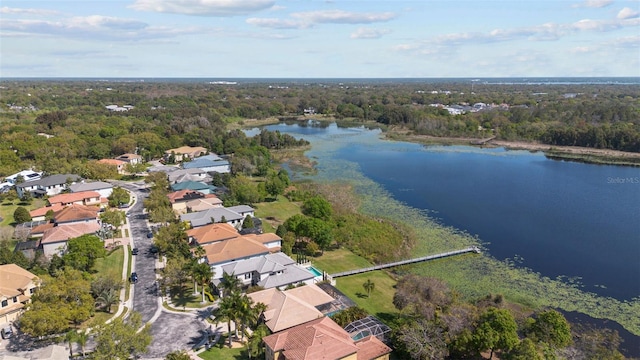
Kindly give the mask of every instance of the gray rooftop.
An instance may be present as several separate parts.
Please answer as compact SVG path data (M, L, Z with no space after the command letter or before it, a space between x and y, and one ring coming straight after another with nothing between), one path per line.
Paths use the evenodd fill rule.
M295 261L285 254L283 253L275 253L227 264L222 267L222 268L225 273L239 275L255 271L261 274L284 270L289 265L295 264Z
M227 222L234 221L238 221L243 219L243 216L235 212L223 207L218 208L214 208L202 211L184 214L180 216L181 221L189 221L193 227L203 226L212 223L212 219L213 217L213 222L217 223L221 222L223 216Z
M312 279L315 277L314 274L296 264L292 264L294 265L287 266L284 273L269 276L258 283L258 285L264 287L265 289L289 285Z
M255 209L247 205L239 205L226 208L237 213L242 214L255 211Z
M59 185L67 183L67 179L71 179L73 181L77 181L83 178L79 176L74 174L59 174L57 175L53 175L44 177L38 180L28 181L24 182L20 184L16 185L16 187L23 188L28 187L39 186L43 187Z
M73 184L70 187L71 192L93 191L97 190L113 188L113 185L105 182L99 181L94 182L79 183Z

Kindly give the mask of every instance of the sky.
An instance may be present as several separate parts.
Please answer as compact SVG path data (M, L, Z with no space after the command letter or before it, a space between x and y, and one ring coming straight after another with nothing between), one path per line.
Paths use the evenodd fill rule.
M391 0L380 1L358 0L102 0L61 1L51 0L3 0L0 4L0 77L105 77L157 78L176 77L227 78L370 78L533 77L640 76L640 0L420 0L413 1Z

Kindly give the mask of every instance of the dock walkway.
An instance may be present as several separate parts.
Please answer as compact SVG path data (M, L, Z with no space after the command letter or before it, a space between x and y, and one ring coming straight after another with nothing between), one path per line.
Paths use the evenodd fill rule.
M346 271L333 274L329 274L329 278L334 279L338 277L342 277L373 271L384 269L392 267L410 264L443 258L462 254L471 253L480 253L480 249L475 246L471 246L466 248L432 255L399 261L390 263L382 264L370 267Z

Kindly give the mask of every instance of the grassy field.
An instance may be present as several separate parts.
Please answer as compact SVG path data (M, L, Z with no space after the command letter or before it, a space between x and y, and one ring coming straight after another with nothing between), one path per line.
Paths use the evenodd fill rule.
M196 308L200 308L208 306L212 304L212 303L208 301L205 295L205 304L201 303L202 299L201 287L198 285L198 293L194 295L193 292L193 284L188 285L184 285L181 287L176 287L172 288L170 292L171 296L171 300L174 307L178 309L182 309L183 307Z
M20 200L16 200L12 202L4 201L0 206L0 217L4 219L0 222L0 226L12 226L14 222L13 214L18 207L21 206L25 207L29 211L45 206L45 200L39 199L35 199L29 204L23 204Z
M376 316L384 321L388 321L392 319L398 311L392 303L395 292L396 281L392 278L384 271L375 271L372 272L349 276L336 279L336 287L356 303L358 306L363 308L369 313ZM367 280L371 280L376 285L369 298L363 286Z
M325 271L330 274L365 267L374 266L370 262L346 249L338 249L336 250L326 251L322 256L315 258L309 258L313 264L317 269Z
M96 272L93 276L102 276L106 275L111 276L118 278L122 278L122 273L124 262L124 251L123 247L120 247L115 250L109 255L104 258L97 259L94 269Z
M290 217L300 213L300 204L296 202L291 202L283 196L279 196L276 201L258 203L254 205L256 216L263 220L263 227L264 232L275 232L276 228Z

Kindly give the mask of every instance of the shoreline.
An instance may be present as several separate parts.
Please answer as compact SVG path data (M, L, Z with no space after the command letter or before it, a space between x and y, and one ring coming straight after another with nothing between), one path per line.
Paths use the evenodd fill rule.
M411 134L409 130L394 128L384 132L386 138L392 140L406 141L428 145L462 145L479 147L484 148L486 147L491 148L502 147L508 150L523 150L533 152L541 152L551 159L581 162L593 164L629 166L640 167L640 153L627 152L615 150L569 146L556 146L534 142L500 140L494 139L487 141L485 144L479 145L475 143L482 139L463 137L439 137L427 135L419 135Z

